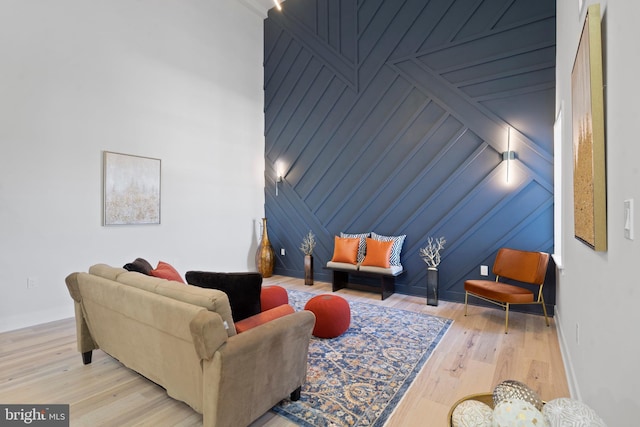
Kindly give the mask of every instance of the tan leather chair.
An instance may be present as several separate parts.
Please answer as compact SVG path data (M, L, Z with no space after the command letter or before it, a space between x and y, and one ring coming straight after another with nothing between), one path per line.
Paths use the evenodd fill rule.
M547 327L549 323L542 291L549 259L549 253L524 251L506 248L501 248L498 252L492 270L496 277L496 281L486 280L467 280L464 285L465 293L465 317L467 313L467 301L469 295L476 297L500 306L506 310L505 325L505 333L508 333L509 308L511 304L538 304L542 305ZM539 286L537 298L532 291L523 287L500 282L501 277Z

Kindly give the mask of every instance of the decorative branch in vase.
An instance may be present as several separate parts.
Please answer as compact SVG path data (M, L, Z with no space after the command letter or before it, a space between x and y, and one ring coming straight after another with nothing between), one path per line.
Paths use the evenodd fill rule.
M313 251L316 245L315 236L310 229L310 231L303 239L300 249L305 255L304 260L305 285L309 286L313 285Z
M427 304L429 305L438 306L438 287L439 283L438 268L441 261L440 251L444 249L446 241L444 237L440 237L436 239L432 237L428 237L426 248L421 248L419 252L421 257L428 267L427 272Z
M303 239L300 249L305 255L307 255L311 256L316 245L315 236L312 232L311 229L306 236Z
M440 251L444 249L446 241L444 237L440 237L436 239L432 237L428 237L427 244L426 248L421 248L419 252L422 259L427 264L428 268L432 268L437 269L441 261Z

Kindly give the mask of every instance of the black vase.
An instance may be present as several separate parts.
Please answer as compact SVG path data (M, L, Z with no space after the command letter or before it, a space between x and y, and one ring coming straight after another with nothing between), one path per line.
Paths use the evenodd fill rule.
M313 275L313 259L312 255L305 255L304 260L304 284L308 286L312 286L314 284Z
M438 306L438 268L429 267L427 270L427 305Z

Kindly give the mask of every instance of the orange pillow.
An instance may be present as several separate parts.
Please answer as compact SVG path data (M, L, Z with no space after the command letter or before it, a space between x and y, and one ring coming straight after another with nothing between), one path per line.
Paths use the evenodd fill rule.
M373 266L385 268L390 268L390 257L394 241L380 241L368 238L366 240L366 255L361 265L364 266Z
M268 322L295 312L292 306L287 304L284 304L277 307L262 312L234 323L235 324L236 332L241 333L245 331Z
M357 256L360 239L358 238L342 238L335 235L334 249L334 253L331 262L340 262L344 263L357 264Z
M168 280L176 281L178 282L185 283L181 276L174 267L167 263L159 261L155 270L151 270L150 274L155 277L162 278Z

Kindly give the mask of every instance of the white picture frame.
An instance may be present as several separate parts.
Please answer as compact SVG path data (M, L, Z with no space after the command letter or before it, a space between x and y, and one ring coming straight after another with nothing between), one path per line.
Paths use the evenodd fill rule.
M160 224L161 174L161 159L103 151L103 225Z

